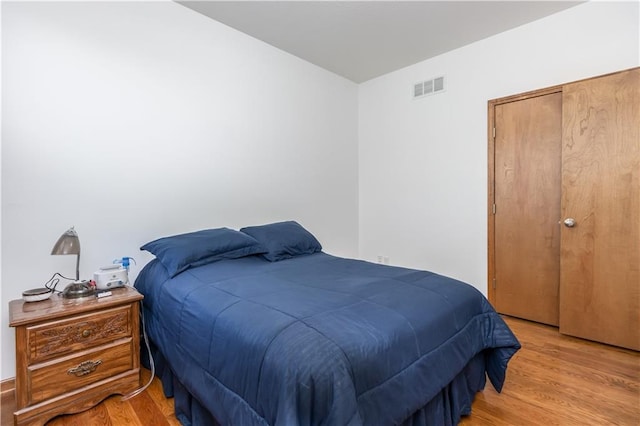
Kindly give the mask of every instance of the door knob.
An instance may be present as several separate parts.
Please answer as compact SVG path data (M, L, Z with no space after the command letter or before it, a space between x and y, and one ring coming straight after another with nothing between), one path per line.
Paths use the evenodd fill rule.
M571 228L575 226L576 224L576 223L575 219L571 218L566 218L563 222L566 227Z

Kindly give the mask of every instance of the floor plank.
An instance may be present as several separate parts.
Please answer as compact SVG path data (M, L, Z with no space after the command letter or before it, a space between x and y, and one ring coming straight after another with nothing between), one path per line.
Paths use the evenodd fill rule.
M462 419L461 425L468 426L556 425L565 426L611 425L640 426L640 353L558 334L555 328L505 316L506 320L524 347L511 359L503 391L500 395L488 383L484 391L476 395L471 415ZM124 402L118 394L108 398L97 406L82 413L57 417L48 422L46 426L117 426L180 425L174 414L173 399L164 398L160 381L156 378L144 393ZM15 409L15 398L12 390L2 389L1 411L1 426L12 425L12 413ZM150 372L143 369L143 384L149 380Z

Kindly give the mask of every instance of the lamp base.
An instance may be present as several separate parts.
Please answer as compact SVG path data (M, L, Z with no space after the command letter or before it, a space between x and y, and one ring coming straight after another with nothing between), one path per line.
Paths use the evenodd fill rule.
M61 295L65 298L79 298L92 296L95 292L93 287L87 282L81 281L71 282L63 291Z

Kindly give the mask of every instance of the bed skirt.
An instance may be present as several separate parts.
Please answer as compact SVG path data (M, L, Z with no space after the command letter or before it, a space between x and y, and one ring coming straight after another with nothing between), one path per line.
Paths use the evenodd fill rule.
M435 425L450 426L457 425L462 417L471 413L471 407L475 394L484 389L486 382L485 372L486 366L485 354L481 352L475 356L453 380L423 407L403 422L401 426L428 426ZM175 415L183 426L215 426L220 425L215 418L183 385L172 372L170 367L160 352L152 344L151 347L154 359L156 374L161 380L165 396L174 398ZM142 362L148 369L149 363L146 351L142 351Z

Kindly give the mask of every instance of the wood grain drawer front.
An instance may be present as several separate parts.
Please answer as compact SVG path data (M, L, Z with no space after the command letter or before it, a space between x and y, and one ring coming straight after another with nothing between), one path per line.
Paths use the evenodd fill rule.
M78 355L66 357L59 360L46 362L29 367L28 374L29 401L29 405L34 404L116 375L134 368L132 355L133 351L133 339L129 338L122 341L89 351L85 351Z
M27 327L27 334L29 353L29 364L46 360L51 358L91 347L97 346L117 339L131 336L131 306L128 305L98 312L33 326Z

